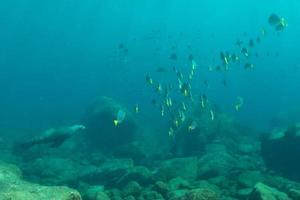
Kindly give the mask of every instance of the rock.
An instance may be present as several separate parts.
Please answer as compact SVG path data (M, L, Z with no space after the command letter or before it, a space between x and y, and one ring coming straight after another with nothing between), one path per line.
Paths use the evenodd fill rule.
M75 162L70 159L61 158L59 157L48 156L44 156L42 157L37 159L29 163L28 163L23 167L24 173L28 177L30 177L30 179L37 180L40 182L47 184L57 185L66 184L76 184L78 176L82 170L83 172L84 170L84 166L79 163Z
M151 191L151 190L149 191L145 190L147 191L143 191L142 196L145 200L164 200L163 196L155 191Z
M96 196L95 200L110 200L110 199L107 194L103 191L98 191L96 195Z
M166 199L173 200L186 200L185 196L186 197L187 190L174 190L170 192L169 192L167 196L169 197Z
M90 184L102 184L106 186L112 186L118 183L119 183L120 179L128 174L130 169L133 168L133 161L130 159L114 159L112 160L108 160L100 166L97 168L91 168L91 170L87 171L84 174L83 172L79 178L79 180L80 180Z
M133 196L128 196L123 199L125 200L133 200L137 199Z
M205 178L210 178L218 176L227 176L233 169L237 168L239 164L238 160L231 155L227 153L226 148L222 147L224 145L215 145L214 149L210 149L213 147L208 146L206 151L207 153L199 159L198 167L199 166L198 172L200 177Z
M276 129L269 134L262 138L261 144L261 148L262 156L268 168L280 173L289 178L296 180L300 180L300 162L298 162L300 159L300 124L296 124L285 129L281 130Z
M215 185L209 182L204 180L200 180L200 181L193 182L193 183L190 187L193 189L199 189L197 188L208 189L214 191L217 193L221 193L221 192L218 186Z
M87 110L83 118L83 123L86 127L86 131L84 135L86 140L89 144L90 149L100 150L104 152L110 153L116 149L124 145L127 145L135 141L137 129L137 124L134 118L132 113L123 106L114 100L110 98L106 97L101 97L94 102ZM116 118L119 110L125 111L126 115L124 121L117 126L115 126L113 122Z
M140 192L141 192L142 188L139 184L139 183L135 181L132 181L128 183L122 190L122 196L126 197L129 196L135 196L135 197L139 196Z
M214 191L209 189L205 189L199 188L201 189L195 189L191 190L186 193L186 200L218 200L220 199L219 195Z
M239 175L238 179L238 183L240 187L245 188L253 188L257 182L263 182L265 178L264 177L261 173L262 172L256 171L246 171Z
M83 195L83 198L89 200L96 200L97 197L99 192L103 192L104 191L104 187L102 186L92 186L87 189L86 190Z
M274 188L268 186L262 183L257 183L255 186L248 199L251 200L291 200L285 193L281 192Z
M158 181L154 184L153 189L154 190L161 194L165 197L167 196L167 195L170 191L170 190L169 186L165 183L161 181Z
M237 197L241 199L247 199L247 198L251 193L253 190L252 188L243 188L245 189L241 189L237 191Z
M187 157L185 158L176 158L169 160L163 161L160 165L157 172L156 176L160 179L164 180L168 180L176 177L180 177L191 181L196 179L198 175L198 162L196 157Z
M114 157L121 158L130 158L134 160L136 162L134 163L139 163L143 161L146 157L147 156L143 146L140 144L136 142L126 145L124 145L116 149L113 153Z
M43 200L53 199L66 200L81 200L80 194L75 190L71 189L67 187L49 186L43 186L36 184L30 183L21 179L21 175L20 170L16 167L12 165L1 163L0 166L0 184L1 188L0 193L0 199L6 200L10 199L17 200L32 200L36 199Z
M119 177L119 179L117 183L119 185L124 185L131 181L136 181L140 184L142 185L146 185L151 183L153 182L152 173L149 169L143 166L137 166L128 170L128 172L123 176Z
M288 194L289 194L290 197L294 200L300 200L300 190L299 189L295 189L294 188L290 189Z
M190 184L188 181L180 177L176 177L178 178L174 178L169 181L169 186L171 190L173 190L184 189L189 188Z
M116 188L109 190L108 189L107 194L111 200L122 200L122 196L121 198L122 195L120 190L118 189L114 189Z

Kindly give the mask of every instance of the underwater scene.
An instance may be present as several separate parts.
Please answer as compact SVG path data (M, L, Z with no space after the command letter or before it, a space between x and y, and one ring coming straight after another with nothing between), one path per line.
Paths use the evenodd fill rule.
M300 200L300 1L296 0L184 0L10 0L0 2L0 174L0 200Z

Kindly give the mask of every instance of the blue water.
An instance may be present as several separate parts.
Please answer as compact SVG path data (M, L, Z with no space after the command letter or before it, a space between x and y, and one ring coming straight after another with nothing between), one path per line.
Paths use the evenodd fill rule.
M155 73L156 67L165 67L170 69L173 65L169 58L170 53L175 51L178 56L178 65L184 70L187 66L187 57L192 52L198 65L197 77L192 84L196 92L207 94L210 100L224 111L230 113L246 125L260 129L269 127L272 119L280 114L299 107L300 65L299 61L300 36L300 2L296 0L237 1L233 0L212 1L208 0L199 1L163 0L126 1L92 0L81 1L77 0L12 0L0 2L0 129L7 133L36 132L47 128L74 123L80 119L86 108L97 96L109 96L115 98L130 108L139 103L141 112L140 118L146 122L151 119L149 126L157 127L165 123L159 116L159 111L153 110L149 102L154 95L152 90L145 84L145 75L150 74L157 80L168 80L172 75ZM266 28L267 36L257 48L260 57L252 59L256 66L253 71L246 71L241 67L224 74L207 72L207 67L219 60L219 51L234 50L236 39L255 38L262 28ZM268 16L272 13L277 13L287 19L289 26L278 34L268 25ZM245 102L241 111L237 113L232 109L237 96L242 96ZM128 49L128 55L124 55L117 47L122 42ZM206 89L202 86L205 79L210 80L210 88ZM229 86L223 87L221 83L225 75ZM176 44L176 50L171 49ZM271 56L266 56L268 51Z

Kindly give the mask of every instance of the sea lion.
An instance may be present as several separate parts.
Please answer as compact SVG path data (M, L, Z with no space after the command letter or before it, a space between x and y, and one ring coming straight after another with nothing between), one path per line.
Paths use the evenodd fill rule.
M43 132L38 136L31 139L25 142L23 142L18 145L19 147L27 149L33 147L33 146L43 144L48 145L53 148L61 146L65 141L74 135L85 130L87 128L83 125L74 125L70 126L57 128L52 128L47 130Z

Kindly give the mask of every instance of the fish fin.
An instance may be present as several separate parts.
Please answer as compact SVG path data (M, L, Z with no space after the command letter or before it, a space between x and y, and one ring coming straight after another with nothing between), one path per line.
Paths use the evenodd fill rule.
M118 126L119 122L118 120L114 120L113 122L115 126Z

